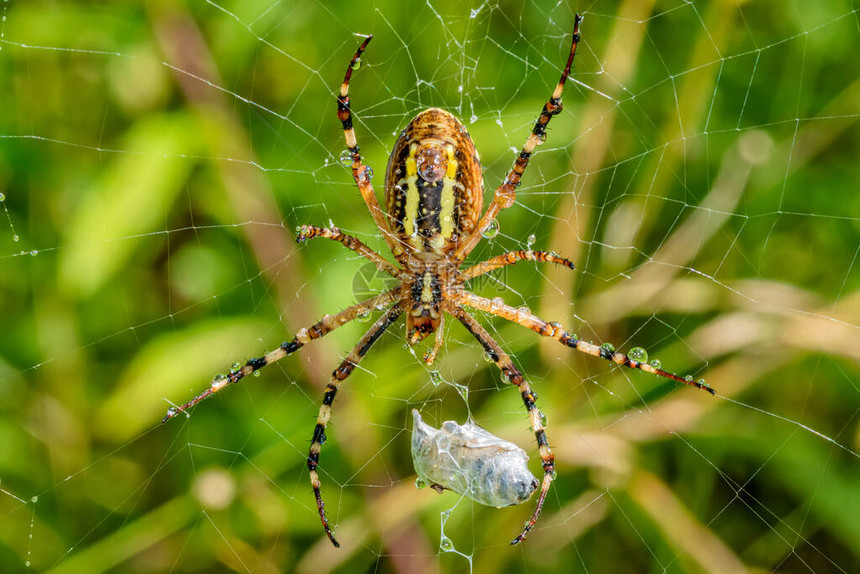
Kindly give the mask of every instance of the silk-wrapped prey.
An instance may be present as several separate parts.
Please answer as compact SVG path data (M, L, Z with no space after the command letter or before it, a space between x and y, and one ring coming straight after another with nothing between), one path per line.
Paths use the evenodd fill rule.
M449 489L482 504L495 507L501 507L519 504L527 500L541 484L530 472L527 465L528 457L525 451L517 446L494 435L470 421L462 426L453 421L445 421L439 430L424 423L418 411L413 409L412 459L419 480L439 491Z

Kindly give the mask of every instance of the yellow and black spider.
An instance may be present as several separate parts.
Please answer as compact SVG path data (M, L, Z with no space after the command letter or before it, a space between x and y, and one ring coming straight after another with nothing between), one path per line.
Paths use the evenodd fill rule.
M335 240L374 263L378 269L401 281L397 287L323 319L310 327L299 329L294 338L265 355L214 379L208 389L182 406L170 408L164 422L185 411L211 395L376 308L388 308L333 372L324 394L307 459L310 476L323 528L334 545L339 546L327 521L317 468L332 404L339 387L382 334L401 314L406 313L406 339L412 346L435 332L435 344L424 360L431 364L442 344L445 312L459 320L481 345L509 383L518 386L538 443L544 473L539 498L530 518L512 544L522 541L537 521L554 475L554 456L546 438L544 422L528 383L501 347L465 308L474 308L514 322L579 351L713 392L704 382L684 378L611 349L576 339L557 322L547 322L529 312L472 294L464 288L467 281L494 270L524 260L559 264L573 269L574 263L550 252L521 250L505 253L461 271L460 267L502 210L514 204L516 189L534 151L545 139L548 122L562 110L562 93L579 42L582 17L576 14L571 49L563 73L505 181L495 190L493 200L482 217L483 181L479 155L465 127L455 116L439 108L426 109L412 119L398 138L389 159L385 177L386 213L381 209L371 183L372 171L363 163L353 127L348 93L350 78L372 36L365 38L350 61L338 97L338 116L343 126L353 178L376 224L399 266L387 261L357 239L334 228L301 226L297 241L320 237Z

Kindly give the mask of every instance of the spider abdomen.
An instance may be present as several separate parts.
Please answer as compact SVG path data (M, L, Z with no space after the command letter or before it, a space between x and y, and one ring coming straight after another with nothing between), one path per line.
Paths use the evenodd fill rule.
M478 153L465 127L455 116L440 108L430 108L423 111L410 121L394 145L387 167L385 184L387 209L392 219L392 229L404 245L414 254L441 256L451 253L463 239L474 231L482 210L483 196L483 176Z

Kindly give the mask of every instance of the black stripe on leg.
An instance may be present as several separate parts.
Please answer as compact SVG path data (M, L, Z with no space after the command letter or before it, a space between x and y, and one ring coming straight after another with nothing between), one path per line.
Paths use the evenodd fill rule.
M370 334L367 340L357 351L358 358L362 358L370 348L379 338L389 326L399 318L399 313L395 312L387 315L378 321L374 326L374 330Z
M282 343L281 347L287 354L291 354L303 346L304 345L294 338L292 341Z
M312 439L312 443L324 444L326 440L325 429L325 424L317 423L315 427Z
M337 392L337 387L329 383L325 392L323 400L323 404L329 406L333 404L334 399Z
M255 371L267 365L266 357L258 357L260 358L255 358L248 360L246 364L252 368Z

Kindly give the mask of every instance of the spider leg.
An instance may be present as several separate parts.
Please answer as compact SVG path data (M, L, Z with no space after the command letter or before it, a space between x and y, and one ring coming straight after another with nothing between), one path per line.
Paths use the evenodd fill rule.
M561 257L554 253L543 251L532 251L518 250L503 254L477 264L461 272L459 281L464 282L497 269L525 260L552 263L565 266L571 269L575 268L574 264L566 258Z
M286 341L277 348L260 357L248 360L245 365L238 369L232 369L225 375L214 379L210 384L209 388L181 406L169 408L166 416L162 419L163 423L181 413L185 413L197 404L231 384L236 383L247 376L269 364L273 363L294 352L312 340L317 339L350 322L359 316L370 312L379 306L387 306L400 298L401 287L389 291L352 306L334 315L327 315L321 320L309 328L303 328L299 330L291 341Z
M507 381L517 386L529 415L532 428L535 434L544 471L544 475L541 485L541 490L537 503L532 515L520 534L510 543L513 545L523 541L534 526L540 514L551 484L555 476L554 455L549 446L542 415L535 405L536 396L523 376L515 366L510 358L480 323L460 306L456 304L452 304L447 307L447 311L461 322L466 328L480 343L502 373Z
M455 300L457 304L481 310L528 328L541 335L556 339L562 344L581 352L608 360L619 365L640 370L682 383L699 388L715 395L716 391L704 382L695 381L691 376L683 377L629 357L625 353L611 351L590 343L577 339L568 332L557 322L547 322L531 313L505 304L501 304L465 291L463 291Z
M387 273L395 278L399 278L400 274L400 270L394 265L386 260L355 237L345 234L338 227L324 228L308 225L304 225L300 227L296 240L301 243L309 239L318 238L326 238L339 242L347 248L364 257L374 263L379 270Z
M337 99L337 115L342 124L348 150L352 155L352 162L351 166L353 177L376 225L380 230L389 248L396 257L403 255L404 251L398 240L392 233L385 214L381 209L371 183L372 171L369 167L362 164L360 151L358 146L354 129L348 92L352 73L360 64L360 58L366 47L373 37L369 35L357 49L348 66Z
M325 507L321 494L319 477L317 470L321 448L326 439L325 430L331 415L331 406L341 383L348 377L370 348L384 332L400 315L403 311L403 304L399 301L384 314L365 334L354 348L333 372L331 379L327 385L319 412L307 460L310 477L316 500L319 514L324 530L335 547L340 547L332 532L325 511Z
M436 357L444 342L444 313L440 320L439 326L436 330L435 335L434 345L430 351L422 358L426 365L432 365Z
M461 262L467 257L481 239L483 233L497 217L500 211L513 205L516 195L516 189L534 151L546 139L546 127L553 116L561 112L562 108L562 102L561 97L565 83L570 71L580 37L579 33L582 17L578 13L575 18L572 43L570 53L565 68L557 85L550 98L545 105L518 157L514 165L506 177L504 183L495 190L494 197L490 205L474 231L459 247L453 256L456 261Z

